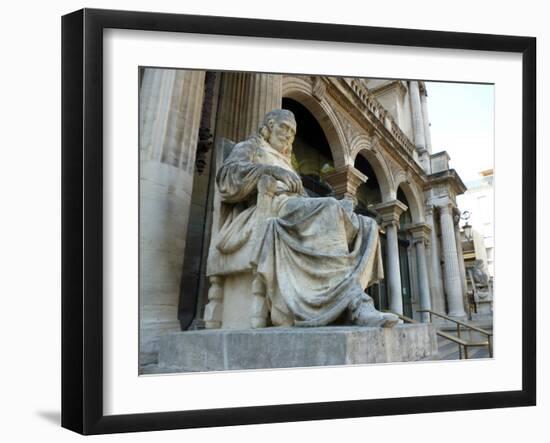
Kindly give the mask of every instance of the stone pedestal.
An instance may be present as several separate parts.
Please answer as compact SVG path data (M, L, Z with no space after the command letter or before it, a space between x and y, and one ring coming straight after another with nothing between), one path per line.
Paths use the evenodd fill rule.
M240 330L210 330L175 332L162 337L160 344L159 365L154 372L161 373L186 372L303 367L415 361L429 357L437 352L437 342L434 327L430 324L405 324L390 328L379 328L348 326L332 326L317 328L272 328Z
M479 290L479 289L475 291L474 298L476 303L477 317L486 318L492 317L493 313L493 295L491 291L487 290Z

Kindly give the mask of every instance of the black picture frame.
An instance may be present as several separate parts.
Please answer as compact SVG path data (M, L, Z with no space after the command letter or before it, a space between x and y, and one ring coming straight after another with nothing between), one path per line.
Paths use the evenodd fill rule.
M83 434L96 434L343 418L526 406L536 405L536 83L536 38L525 37L416 30L189 15L85 9L63 16L62 21L62 426ZM508 52L522 54L522 193L523 197L522 216L522 389L513 391L314 403L105 416L103 412L103 340L102 336L103 232L103 149L102 145L103 129L103 31L108 28L325 41Z

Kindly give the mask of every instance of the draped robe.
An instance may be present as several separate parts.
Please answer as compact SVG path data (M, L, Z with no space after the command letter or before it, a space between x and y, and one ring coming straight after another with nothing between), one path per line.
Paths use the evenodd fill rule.
M258 183L268 166L278 166L295 173L289 156L282 155L259 136L236 144L216 175L216 183L222 202L219 232L212 239L207 268L207 275L229 275L247 271L259 274L265 283L267 303L273 325L318 326L326 325L337 319L345 309L366 301L372 304L372 300L363 290L383 278L381 254L377 222L371 218L355 214L351 200L337 200L331 197L314 198L290 192L285 184L279 180L273 197L269 201L268 216L257 208Z

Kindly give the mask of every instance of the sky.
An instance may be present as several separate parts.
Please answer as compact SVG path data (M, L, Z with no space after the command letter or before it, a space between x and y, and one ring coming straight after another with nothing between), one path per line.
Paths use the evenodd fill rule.
M447 151L450 157L450 167L456 170L465 183L479 179L479 171L493 168L494 160L494 85L455 83L426 82L428 112L431 125L432 152Z

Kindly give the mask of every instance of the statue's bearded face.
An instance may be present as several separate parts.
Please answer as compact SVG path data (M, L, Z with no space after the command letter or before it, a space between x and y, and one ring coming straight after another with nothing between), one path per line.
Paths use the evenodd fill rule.
M280 152L286 153L290 152L296 133L296 123L289 119L276 120L274 119L269 122L270 131L269 144Z

